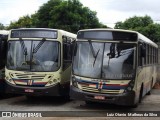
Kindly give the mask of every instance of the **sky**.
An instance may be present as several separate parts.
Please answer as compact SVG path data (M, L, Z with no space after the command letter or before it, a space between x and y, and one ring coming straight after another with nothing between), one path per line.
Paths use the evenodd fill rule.
M131 17L136 16L143 16L147 15L151 17L152 18L154 22L160 23L160 0L80 0L80 1L84 6L88 7L92 10L97 12L97 16L100 22L110 27L113 27L116 22L121 21L123 21L122 22ZM41 6L49 0L0 0L0 23L4 24L5 25L9 25L11 21L15 21L19 19L19 17L21 17L25 15L30 15L35 13L39 8Z

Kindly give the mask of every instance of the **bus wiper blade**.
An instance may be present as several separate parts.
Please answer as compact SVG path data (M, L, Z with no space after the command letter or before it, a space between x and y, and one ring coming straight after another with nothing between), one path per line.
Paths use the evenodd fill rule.
M93 63L93 68L95 64L95 62L99 53L100 49L98 50Z
M23 38L19 38L21 46L23 51L23 55L25 55L25 62L26 60L26 56L28 55L27 50L27 49L23 40L21 39Z
M93 57L96 58L95 52L93 46L91 42L91 40L88 40L92 53Z
M46 40L44 37L38 44L36 47L34 45L33 52L34 53L36 53Z
M24 55L29 55L27 53L27 49L25 45L23 40L21 39L23 38L19 38L20 40L21 45L23 52Z
M98 53L95 53L93 46L91 42L91 40L88 40L92 53L92 54L94 58L93 67L94 67L97 57L99 53L100 49L96 52Z

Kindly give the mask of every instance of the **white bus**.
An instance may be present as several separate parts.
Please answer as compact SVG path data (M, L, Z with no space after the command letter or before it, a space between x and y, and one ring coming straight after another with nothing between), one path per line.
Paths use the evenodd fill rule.
M101 102L112 103L120 105L126 105L136 107L141 100L144 95L149 94L156 81L157 72L158 54L158 46L153 42L141 34L137 32L133 31L116 29L89 29L85 30L80 30L77 35L76 45L74 50L73 63L72 75L70 95L72 99L81 100L85 100L87 104L96 101Z
M7 59L5 77L7 85L6 91L8 93L25 94L29 99L33 96L37 96L41 95L46 96L65 96L69 94L69 88L71 69L71 62L72 44L76 37L76 35L72 33L62 30L57 29L39 28L24 28L22 29L16 29L10 30L8 40Z

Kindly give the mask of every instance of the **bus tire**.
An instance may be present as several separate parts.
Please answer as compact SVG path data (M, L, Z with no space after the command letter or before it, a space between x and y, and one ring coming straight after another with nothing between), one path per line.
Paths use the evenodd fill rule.
M143 85L141 85L141 87L139 97L139 103L143 102L142 101L143 93Z
M150 89L146 95L151 95L151 91L153 83L153 79L151 82Z

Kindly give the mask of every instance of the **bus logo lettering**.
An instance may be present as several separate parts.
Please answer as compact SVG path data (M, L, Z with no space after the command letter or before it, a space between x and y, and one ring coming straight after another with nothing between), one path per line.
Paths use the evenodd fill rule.
M33 80L28 80L28 85L32 86L31 85L33 84Z
M101 80L98 84L98 90L101 91L103 86L103 82Z

